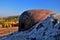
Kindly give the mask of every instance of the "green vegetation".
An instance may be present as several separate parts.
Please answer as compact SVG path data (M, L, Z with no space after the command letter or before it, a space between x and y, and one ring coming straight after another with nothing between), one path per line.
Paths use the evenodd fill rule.
M0 24L1 22L12 21L18 21L19 17L18 19L19 16L7 16L9 17L4 17L0 18Z
M9 17L4 17L0 18L0 26L1 24L3 28L4 27L4 23L7 22L12 22L10 21L15 22L17 22L19 20L19 16L7 16Z

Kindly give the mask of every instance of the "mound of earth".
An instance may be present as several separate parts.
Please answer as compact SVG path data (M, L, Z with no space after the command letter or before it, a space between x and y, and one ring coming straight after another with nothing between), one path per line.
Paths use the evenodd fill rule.
M55 13L49 10L28 10L24 12L20 15L19 20L19 31L24 31L29 29L33 26L40 21L46 20L45 19L49 16L56 14Z

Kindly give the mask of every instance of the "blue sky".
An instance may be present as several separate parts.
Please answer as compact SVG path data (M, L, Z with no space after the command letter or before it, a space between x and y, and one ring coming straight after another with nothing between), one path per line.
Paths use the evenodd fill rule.
M50 10L59 14L60 12L60 0L0 0L0 16L9 16L16 15L20 15L23 11L33 9L45 9Z

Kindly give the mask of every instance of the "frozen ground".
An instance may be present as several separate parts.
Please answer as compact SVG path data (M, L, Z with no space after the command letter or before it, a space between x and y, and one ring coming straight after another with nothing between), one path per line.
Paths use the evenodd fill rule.
M38 23L35 25L30 29L26 31L22 32L16 32L11 34L4 37L0 37L0 40L60 40L60 22L59 21L55 21L53 17L49 17L43 21ZM54 22L55 22L55 23L54 24Z

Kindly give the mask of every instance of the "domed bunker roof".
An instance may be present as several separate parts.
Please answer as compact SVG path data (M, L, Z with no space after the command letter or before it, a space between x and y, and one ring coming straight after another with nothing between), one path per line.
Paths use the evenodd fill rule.
M34 25L40 21L46 20L45 19L49 16L56 14L55 13L49 10L28 10L26 11L25 11L20 15L19 20L19 27L18 31L24 31L30 29L32 26L33 28L33 24Z

